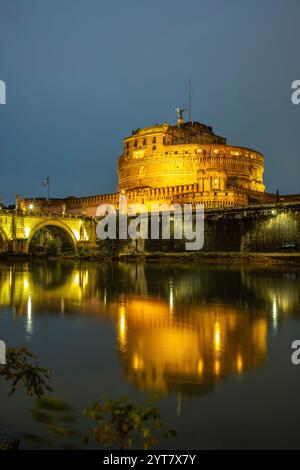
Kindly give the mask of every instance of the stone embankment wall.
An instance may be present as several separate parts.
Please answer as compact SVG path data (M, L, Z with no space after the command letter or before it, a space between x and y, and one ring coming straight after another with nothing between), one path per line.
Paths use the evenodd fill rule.
M270 204L263 206L252 206L245 208L232 208L217 210L209 210L205 211L205 221L204 225L205 231L203 252L210 252L282 252L287 251L296 252L300 252L300 203L281 203L279 204ZM144 240L144 251L184 251L185 240L174 240ZM139 244L139 250L141 250L141 244Z

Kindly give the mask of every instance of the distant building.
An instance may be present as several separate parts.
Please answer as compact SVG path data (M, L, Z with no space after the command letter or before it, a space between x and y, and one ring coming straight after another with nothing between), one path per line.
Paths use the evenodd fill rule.
M248 205L256 203L276 202L276 195L265 193L265 187L263 183L264 159L262 154L249 148L228 145L225 138L214 134L212 127L196 122L183 122L182 112L176 125L165 123L145 128L133 130L130 136L124 139L123 153L118 160L118 193L83 197L72 197L64 199L51 199L48 203L47 199L25 199L20 204L20 209L36 211L51 210L50 212L95 215L98 206L103 203L112 204L118 208L120 194L126 194L129 203L145 204L148 208L155 203L190 203L194 204L203 203L206 208L217 208Z

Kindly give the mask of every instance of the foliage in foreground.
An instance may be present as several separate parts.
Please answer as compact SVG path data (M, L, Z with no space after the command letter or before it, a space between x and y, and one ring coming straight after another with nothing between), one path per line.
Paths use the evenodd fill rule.
M148 400L141 404L130 403L126 397L117 400L105 399L102 404L98 401L83 410L85 416L95 421L93 432L95 442L102 447L110 447L123 449L142 448L146 450L158 444L162 438L167 438L175 436L175 430L165 431L160 411L155 405L155 399ZM34 420L47 425L50 433L68 439L76 434L73 430L67 429L63 423L69 423L73 421L72 409L66 403L52 397L45 396L45 391L52 391L47 382L50 377L49 369L39 367L37 363L32 363L37 357L28 351L26 346L19 348L8 348L6 354L6 365L0 367L0 378L2 377L11 383L9 395L13 395L19 385L23 384L27 393L31 396L37 396L36 408L32 412ZM18 450L20 442L18 438L13 440L0 443L0 450ZM87 436L83 440L86 445L89 440Z
M15 439L10 441L8 440L1 443L0 441L0 450L18 450L19 448L20 443L19 439Z
M167 438L175 436L175 431L171 430L165 431L159 409L154 406L155 400L153 399L145 401L143 404L137 404L129 403L127 398L125 397L118 400L113 400L107 399L102 404L97 401L91 407L84 409L84 415L92 419L97 423L94 429L94 437L96 442L105 447L117 447L123 450L133 448L142 448L146 450L158 444L161 437Z
M43 395L47 389L49 392L51 389L47 383L50 377L49 369L39 367L37 363L32 363L33 360L36 360L36 356L28 351L28 347L24 346L20 348L8 348L6 354L6 365L0 367L0 376L10 382L10 388L9 395L11 396L16 390L19 384L23 384L27 393L31 396L35 396L39 397Z
M50 391L51 389L46 381L50 379L50 374L47 369L39 367L37 363L33 364L32 360L36 360L36 356L28 351L27 347L24 346L19 348L8 348L6 352L6 364L0 367L0 376L10 383L10 387L9 396L13 395L20 384L23 384L28 395L40 397L44 394L46 390ZM2 442L0 442L0 450L18 450L20 443L19 438Z

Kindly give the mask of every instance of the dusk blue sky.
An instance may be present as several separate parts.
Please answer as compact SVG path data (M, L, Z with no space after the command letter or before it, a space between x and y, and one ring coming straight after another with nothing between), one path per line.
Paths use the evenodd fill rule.
M132 129L166 121L176 122L175 107L187 105L188 76L192 76L193 91L192 118L213 127L216 133L225 136L230 144L252 147L265 155L265 181L268 192L278 189L282 193L299 193L300 157L300 107L291 103L291 82L300 78L299 46L300 42L300 0L153 0L149 2L141 0L111 1L89 0L0 0L0 78L7 84L7 104L0 107L0 195L5 202L13 202L16 192L25 197L47 195L41 181L50 174L52 197L59 197L115 192L117 185L117 157L122 153L122 140Z

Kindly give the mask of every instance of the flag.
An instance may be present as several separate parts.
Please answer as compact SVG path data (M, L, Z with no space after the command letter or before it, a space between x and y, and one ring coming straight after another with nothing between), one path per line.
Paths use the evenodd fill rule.
M48 175L48 177L44 179L42 185L43 183L43 186L47 187L47 193L48 191L47 198L48 202L50 198L50 178Z

